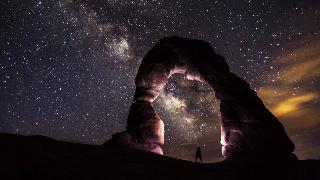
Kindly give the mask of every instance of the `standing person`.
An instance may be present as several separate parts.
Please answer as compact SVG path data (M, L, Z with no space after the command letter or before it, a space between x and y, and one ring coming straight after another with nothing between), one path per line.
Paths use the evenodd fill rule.
M199 157L201 163L202 163L202 159L201 150L199 146L198 145L196 152L196 164Z

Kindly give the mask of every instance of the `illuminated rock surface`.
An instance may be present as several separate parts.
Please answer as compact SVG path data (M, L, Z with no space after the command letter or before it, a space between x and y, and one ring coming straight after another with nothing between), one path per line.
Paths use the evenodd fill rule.
M200 81L209 84L215 92L215 96L220 102L220 109L222 118L221 127L221 133L222 155L226 157L230 157L234 155L245 154L284 156L294 157L292 153L294 149L294 145L289 138L280 122L277 119L265 106L254 90L250 89L249 84L245 81L229 71L229 67L223 57L215 53L210 44L203 41L176 37L170 37L159 40L153 48L147 53L142 62L135 80L136 88L134 99L135 101L131 107L128 119L126 132L123 132L116 135L106 144L111 145L122 145L145 150L162 154L161 146L164 142L164 137L163 123L152 107L152 103L157 97L170 76L174 74L182 74L186 75L188 79ZM126 138L126 142L122 140Z

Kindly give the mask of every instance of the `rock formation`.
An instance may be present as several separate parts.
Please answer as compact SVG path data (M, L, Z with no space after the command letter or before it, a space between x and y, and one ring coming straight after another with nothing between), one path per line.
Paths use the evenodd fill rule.
M147 53L142 62L135 80L136 88L134 99L135 102L131 105L127 123L126 131L116 134L106 144L114 144L125 145L135 148L163 154L161 147L164 143L164 127L162 121L152 107L152 102L156 99L167 80L172 74L185 74L188 79L200 81L209 84L215 92L215 96L220 102L220 109L222 118L221 127L221 133L222 155L226 157L241 153L252 154L291 154L294 149L294 145L289 138L280 122L277 119L265 106L254 90L251 89L248 83L231 72L224 58L214 52L209 43L203 41L176 37L167 37L158 41L154 47Z

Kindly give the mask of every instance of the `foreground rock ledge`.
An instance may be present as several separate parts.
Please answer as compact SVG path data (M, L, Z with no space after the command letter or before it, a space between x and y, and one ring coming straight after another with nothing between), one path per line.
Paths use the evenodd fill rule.
M176 159L144 151L127 148L80 144L63 142L39 136L27 136L0 134L0 180L50 180L89 179L100 180L113 179L148 180L171 179L222 180L232 180L236 179L255 180L269 180L273 179L300 180L320 180L320 160L300 160L292 162L283 161L275 158L269 161L260 160L254 164L247 161L239 163L225 162L203 164L190 162Z
M136 149L140 149L156 153L163 154L161 146L164 144L164 131L163 122L152 107L152 103L157 97L168 79L174 74L182 74L186 75L188 79L200 81L209 84L215 92L215 96L220 102L220 109L222 118L221 125L221 133L222 155L228 158L239 156L239 154L268 156L268 154L277 157L295 157L292 153L294 149L294 145L287 135L283 127L276 117L266 108L261 100L257 95L255 91L251 89L248 83L230 71L225 59L221 56L215 53L209 43L203 41L178 37L167 37L158 41L154 47L149 51L142 61L137 75L135 81L136 89L134 99L135 102L131 105L128 118L126 131L115 134L105 145L114 145L131 147Z

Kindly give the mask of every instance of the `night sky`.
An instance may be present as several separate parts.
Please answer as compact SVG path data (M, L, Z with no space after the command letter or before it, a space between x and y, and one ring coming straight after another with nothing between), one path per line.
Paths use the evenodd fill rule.
M216 52L225 57L232 71L250 83L268 108L277 116L296 145L296 153L300 159L313 158L320 158L320 6L320 1L276 0L230 0L222 1L190 0L181 1L147 0L124 1L114 0L107 1L71 0L58 0L54 1L44 0L0 0L0 132L28 135L37 134L51 137L58 140L91 144L103 144L113 133L125 130L126 120L135 89L134 79L142 59L147 52L154 46L156 41L166 36L178 36L204 40L210 42ZM202 147L204 162L212 162L221 159L220 144L220 123L219 103L214 97L214 92L207 85L187 80L182 76L177 75L170 79L154 104L156 110L165 124L165 142L164 151L165 155L193 161L197 144Z

